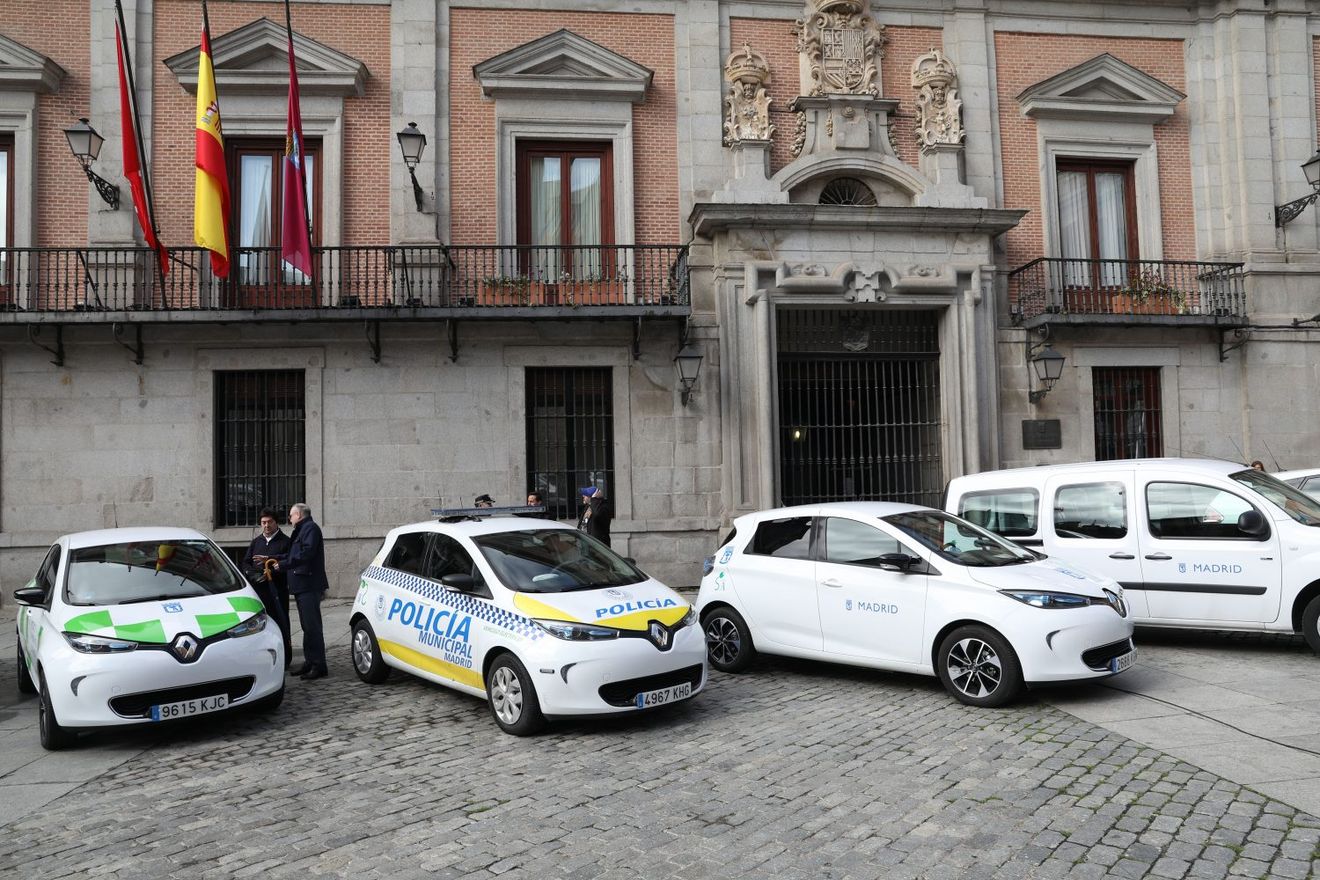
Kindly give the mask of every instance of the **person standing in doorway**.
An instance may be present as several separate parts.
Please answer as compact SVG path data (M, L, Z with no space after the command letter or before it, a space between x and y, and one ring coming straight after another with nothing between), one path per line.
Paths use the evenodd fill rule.
M313 521L310 507L304 503L296 503L289 510L289 521L294 527L288 552L275 557L277 569L287 573L289 591L296 601L303 634L304 663L289 670L289 674L299 676L304 680L320 679L328 674L324 643L320 604L328 589L328 579L325 568L323 536L320 527Z
M286 574L281 571L271 570L268 575L264 568L265 561L269 558L287 554L290 547L290 537L280 530L274 510L267 508L261 511L259 516L260 534L253 538L242 561L242 569L248 573L270 617L280 628L283 640L286 669L290 665L292 655L289 611L289 593Z
M612 519L612 506L601 489L590 485L580 490L583 509L578 522L578 529L608 546L610 545L610 526Z

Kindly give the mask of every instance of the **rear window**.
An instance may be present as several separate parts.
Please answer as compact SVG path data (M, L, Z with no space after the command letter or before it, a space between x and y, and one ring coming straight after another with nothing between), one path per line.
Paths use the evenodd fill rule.
M1028 537L1036 534L1039 502L1039 495L1036 490L1028 488L1013 488L1000 490L969 493L960 499L958 515L967 520L988 530L1007 537Z
M399 535L384 564L388 568L416 575L423 575L427 537L429 533L423 532L416 532Z
M1117 481L1063 486L1056 491L1054 506L1054 526L1056 535L1062 538L1116 539L1125 537L1128 532L1126 490L1125 485Z
M195 597L237 591L246 585L222 550L206 540L168 540L125 543L71 550L67 588L68 602L75 605L108 605Z
M794 517L765 521L759 524L750 547L747 552L751 554L794 559L810 559L810 539L812 524L812 517Z

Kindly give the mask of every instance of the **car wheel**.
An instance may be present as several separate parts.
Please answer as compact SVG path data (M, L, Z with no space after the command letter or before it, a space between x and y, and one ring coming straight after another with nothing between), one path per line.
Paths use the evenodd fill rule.
M59 724L52 706L47 685L43 674L39 672L39 703L38 710L39 736L42 747L51 751L61 750L73 744L76 735Z
M957 628L944 638L937 653L937 671L944 686L957 699L965 704L982 707L995 707L1004 705L1018 697L1024 687L1020 664L1011 647L999 634L984 626L972 625Z
M285 689L282 685L277 691L248 705L253 713L263 713L275 711L282 704L285 694Z
M711 666L722 672L737 673L746 669L754 658L756 653L748 627L739 613L730 607L720 606L703 617L703 628L705 635L708 659Z
M1304 610L1302 620L1302 632L1308 645L1316 654L1320 654L1320 596L1316 596L1309 601Z
M504 653L496 657L489 670L486 686L489 706L496 722L504 732L517 736L528 736L540 731L545 722L532 681L522 664L512 654Z
M23 694L33 694L37 692L37 689L28 670L21 642L17 647L17 683L18 691Z
M351 645L353 669L362 681L371 684L382 684L389 676L390 668L384 663L377 639L371 626L366 620L360 620L353 625Z

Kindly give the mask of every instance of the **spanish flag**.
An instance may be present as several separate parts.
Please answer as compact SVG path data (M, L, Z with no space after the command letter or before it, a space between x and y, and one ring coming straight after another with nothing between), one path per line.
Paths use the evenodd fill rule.
M196 129L194 238L197 245L210 251L213 274L224 279L229 273L229 230L230 196L217 91L212 60L206 5L203 1L203 26L198 74L196 116Z

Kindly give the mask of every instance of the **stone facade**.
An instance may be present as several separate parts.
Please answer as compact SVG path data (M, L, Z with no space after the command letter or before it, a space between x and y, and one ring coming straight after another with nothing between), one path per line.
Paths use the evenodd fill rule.
M482 492L517 500L528 489L525 371L534 366L608 366L612 379L617 547L668 583L691 586L731 516L784 500L776 318L786 310L919 312L938 315L938 479L990 467L1089 459L1095 455L1096 366L1158 369L1164 454L1261 458L1284 469L1320 461L1314 323L1320 263L1320 212L1274 227L1274 206L1305 194L1300 166L1316 147L1320 20L1305 2L918 3L719 0L482 0L325 0L292 4L294 30L317 45L304 84L304 125L323 147L320 245L517 244L516 148L521 139L611 144L613 244L690 244L691 318L644 323L557 317L461 322L455 362L445 322L396 316L382 326L379 364L357 321L160 320L146 326L140 367L104 321L66 322L63 367L28 338L35 320L0 321L0 585L21 585L49 540L68 530L163 522L214 531L214 372L296 366L307 376L307 495L329 541L335 591L348 593L387 529ZM40 87L0 77L0 138L11 138L16 162L11 247L125 246L137 237L120 168L112 2L53 2L65 27L47 27L53 4L11 0L0 7L0 36L61 70ZM1135 258L1162 266L1177 261L1243 263L1247 326L1175 316L1071 322L1025 311L1019 267L1061 252L1056 164L1082 158L1131 168ZM127 15L164 241L190 242L192 99L183 69L201 30L197 4L181 0L127 0ZM219 66L222 115L229 135L284 137L284 103L278 46L256 40ZM726 139L727 61L746 44L764 61L764 138ZM912 70L933 53L956 69L959 135L917 139L934 108ZM113 212L86 185L60 130L85 114L107 139L96 170L121 188L126 203ZM213 40L267 18L282 23L282 5L254 0L211 7ZM1059 383L1036 401L1026 353L1042 331L1067 360ZM392 135L412 121L429 137L416 173L423 196L419 210ZM704 352L703 372L684 406L671 362L683 338ZM1022 422L1059 419L1059 448L1023 449ZM58 321L45 314L35 342L51 346ZM248 530L219 531L226 545L244 542ZM563 84L538 90L538 75Z

